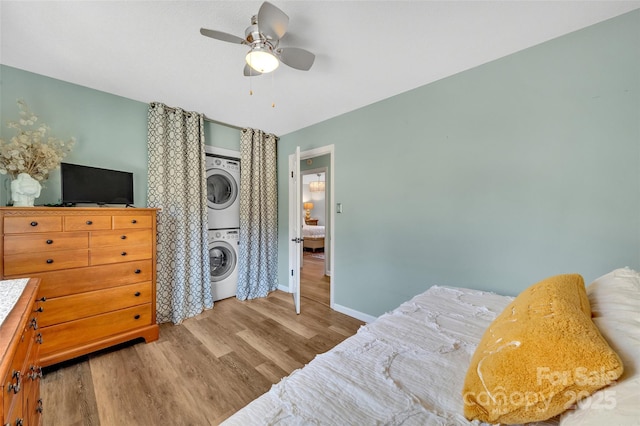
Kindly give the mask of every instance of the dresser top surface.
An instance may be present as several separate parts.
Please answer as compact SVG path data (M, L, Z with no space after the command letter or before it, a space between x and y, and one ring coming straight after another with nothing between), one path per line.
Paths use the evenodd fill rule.
M22 279L0 280L0 327L17 302L24 290L29 279L27 278L20 278Z
M51 212L67 212L80 211L103 212L107 214L115 212L127 212L131 213L140 212L158 211L161 209L155 208L136 208L128 207L130 208L120 207L55 207L38 206L34 207L0 207L0 212L8 213L13 212L40 212L44 211Z

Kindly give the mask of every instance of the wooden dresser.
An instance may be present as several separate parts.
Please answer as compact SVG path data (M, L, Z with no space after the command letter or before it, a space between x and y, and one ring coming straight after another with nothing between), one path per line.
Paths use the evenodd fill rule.
M42 367L50 365L136 338L143 338L148 342L158 339L159 329L156 323L155 297L156 281L156 209L130 208L31 207L0 207L0 278L7 279L22 277L41 278L41 283L38 298L46 299L46 307L40 315L39 323L43 341L40 354Z
M2 381L0 385L0 425L22 425L27 426L40 424L42 409L42 401L40 397L40 378L42 377L41 366L38 360L42 337L38 328L38 317L42 302L36 301L38 289L39 280L31 279L0 328L0 377Z

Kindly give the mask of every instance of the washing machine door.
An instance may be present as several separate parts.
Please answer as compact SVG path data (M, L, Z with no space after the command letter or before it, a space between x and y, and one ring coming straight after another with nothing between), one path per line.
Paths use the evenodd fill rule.
M219 282L229 277L235 269L237 261L236 253L231 245L224 241L217 241L210 244L209 254L210 258L211 280L213 282Z
M212 168L207 171L207 203L210 209L221 210L229 207L235 201L238 196L238 185L235 179L227 171L220 169Z

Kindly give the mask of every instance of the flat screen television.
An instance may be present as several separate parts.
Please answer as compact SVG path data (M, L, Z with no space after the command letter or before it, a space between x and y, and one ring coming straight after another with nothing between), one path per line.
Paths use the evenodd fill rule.
M62 204L95 203L99 205L110 204L121 204L132 205L134 201L133 192L133 173L66 163L61 163L61 168Z

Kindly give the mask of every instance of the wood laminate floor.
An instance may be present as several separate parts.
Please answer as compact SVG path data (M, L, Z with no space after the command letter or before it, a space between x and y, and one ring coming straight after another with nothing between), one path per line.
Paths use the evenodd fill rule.
M147 344L143 342L122 345L46 369L41 392L44 403L43 425L216 425L266 391L283 377L306 364L317 354L325 352L357 331L363 322L331 310L323 304L307 298L302 299L302 315L295 315L291 294L275 291L266 298L243 302L233 298L216 302L214 308L179 325L164 324L160 326L160 340Z
M301 286L301 296L316 301L330 307L330 277L325 275L324 253L320 252L313 253L309 251L303 251L303 265L300 278Z

